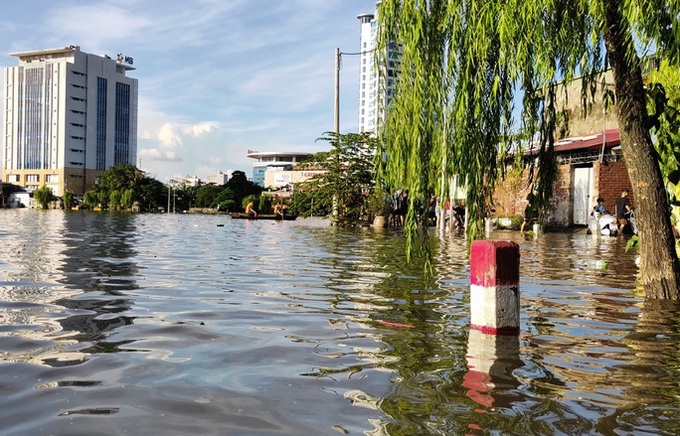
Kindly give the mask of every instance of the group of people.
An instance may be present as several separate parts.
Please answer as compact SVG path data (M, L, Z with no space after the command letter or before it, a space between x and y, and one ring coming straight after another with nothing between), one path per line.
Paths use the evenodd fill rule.
M409 201L409 196L408 198L409 190L407 189L398 189L392 198L392 204L391 221L390 225L393 227L403 227L405 222L405 217L408 211Z
M409 206L409 193L408 189L399 189L392 197L392 208L389 226L397 228L403 227ZM433 193L429 198L427 205L427 209L425 210L424 202L416 201L417 209L417 216L423 218L423 222L428 226L436 226L441 206L436 196ZM451 199L447 198L444 206L445 214L445 220L453 219L452 224L458 229L464 228L465 212L465 208L460 202L451 208Z
M634 212L629 199L629 192L625 187L621 192L620 196L616 199L615 208L616 221L617 225L617 231L621 235L630 223ZM596 219L606 215L611 215L610 211L607 210L605 206L605 201L601 196L597 198L597 203L590 214Z
M279 202L274 205L273 209L273 213L278 216L280 216L283 220L287 206L283 202ZM254 201L250 201L247 205L244 212L254 218L258 218L258 213L254 205Z

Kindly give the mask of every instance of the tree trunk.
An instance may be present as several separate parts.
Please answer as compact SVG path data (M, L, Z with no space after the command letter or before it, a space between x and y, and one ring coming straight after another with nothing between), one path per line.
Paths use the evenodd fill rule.
M640 248L640 271L637 284L644 289L646 297L654 299L680 299L680 265L675 246L675 241L670 220L666 194L656 152L652 143L648 128L645 94L639 58L628 56L626 52L627 46L626 42L633 38L620 12L620 0L605 0L605 22L604 39L615 82L616 107L621 139L621 146L631 182L636 210Z

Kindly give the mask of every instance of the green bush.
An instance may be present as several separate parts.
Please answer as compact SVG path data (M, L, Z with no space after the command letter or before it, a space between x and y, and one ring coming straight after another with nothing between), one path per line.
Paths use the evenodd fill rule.
M518 230L522 227L521 226L524 221L524 217L523 216L519 214L515 214L510 217L511 221L510 229L514 230Z

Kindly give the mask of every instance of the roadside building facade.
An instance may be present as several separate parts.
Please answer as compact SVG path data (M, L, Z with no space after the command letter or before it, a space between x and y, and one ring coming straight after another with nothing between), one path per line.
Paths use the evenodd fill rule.
M133 59L119 54L116 59L85 53L77 45L62 48L10 53L19 59L19 65L5 68L3 130L2 181L25 187L28 192L46 185L59 197L68 189L79 196L93 186L98 176L107 168L120 164L135 164L137 152L137 120L138 80L125 75L132 70Z

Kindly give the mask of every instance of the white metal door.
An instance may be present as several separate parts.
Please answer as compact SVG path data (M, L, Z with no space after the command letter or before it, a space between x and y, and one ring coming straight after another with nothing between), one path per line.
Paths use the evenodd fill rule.
M592 174L592 167L574 168L573 199L573 223L576 225L587 225L590 206L590 197Z

